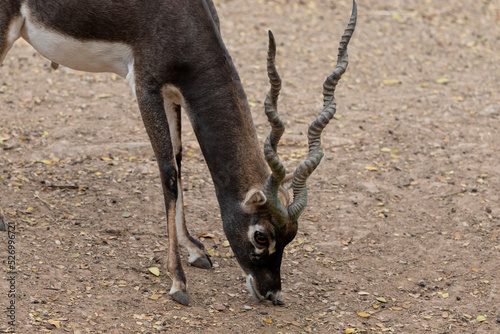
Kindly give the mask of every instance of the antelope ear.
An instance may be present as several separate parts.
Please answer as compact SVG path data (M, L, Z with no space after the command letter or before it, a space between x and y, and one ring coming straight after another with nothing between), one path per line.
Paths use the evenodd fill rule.
M255 210L264 205L267 201L267 199L265 195L261 190L256 189L252 189L250 190L249 190L245 197L245 198L241 204L243 209L248 213L254 212Z

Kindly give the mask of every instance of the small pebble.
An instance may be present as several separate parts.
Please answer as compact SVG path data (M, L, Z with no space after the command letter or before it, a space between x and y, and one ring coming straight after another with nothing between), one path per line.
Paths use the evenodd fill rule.
M252 306L244 305L244 310L248 310L246 311L251 310L254 308L250 307Z
M336 306L332 306L328 308L328 312L329 310L330 312L336 310L337 307Z
M213 306L215 310L219 311L220 312L225 310L225 306L221 304L214 304Z

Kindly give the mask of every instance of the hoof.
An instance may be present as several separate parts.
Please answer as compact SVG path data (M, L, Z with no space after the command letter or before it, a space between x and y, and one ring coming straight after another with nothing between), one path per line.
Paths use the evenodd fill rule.
M211 269L212 267L212 263L208 254L205 254L205 257L200 257L195 260L191 263L189 264L192 265L192 266L204 269Z
M184 291L177 291L171 294L170 293L171 298L177 302L185 306L187 306L189 303L189 295Z

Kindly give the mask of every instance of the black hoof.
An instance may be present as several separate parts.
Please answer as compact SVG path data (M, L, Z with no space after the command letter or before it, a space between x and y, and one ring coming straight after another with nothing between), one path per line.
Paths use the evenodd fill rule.
M209 256L206 254L205 253L205 257L200 257L191 263L190 264L190 265L203 269L211 269L212 267L213 266Z
M171 298L177 302L185 306L187 306L189 303L189 294L188 296L187 292L181 291L177 291L172 294L170 294Z

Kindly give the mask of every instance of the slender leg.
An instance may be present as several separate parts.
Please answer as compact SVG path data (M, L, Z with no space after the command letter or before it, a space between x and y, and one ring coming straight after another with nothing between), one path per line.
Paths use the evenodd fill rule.
M167 265L168 273L173 281L170 294L173 299L183 305L188 305L189 301L185 276L180 259L176 222L177 210L177 201L179 193L177 163L175 159L169 126L164 108L161 87L146 87L136 83L136 90L138 102L142 117L156 157L160 172L166 209L168 236L169 240Z
M169 125L172 141L173 151L175 155L177 168L177 183L178 193L176 203L176 223L178 242L188 250L189 254L189 258L188 262L193 266L205 269L209 269L212 267L212 263L202 243L192 237L189 233L186 226L183 205L183 199L181 173L182 147L181 136L181 109L180 105L175 104L165 99L164 105Z
M8 52L16 40L20 37L21 31L24 21L19 12L19 8L16 7L3 2L0 5L0 65L3 61Z

